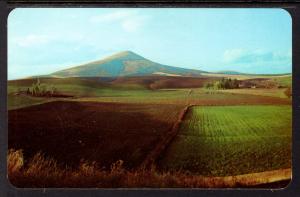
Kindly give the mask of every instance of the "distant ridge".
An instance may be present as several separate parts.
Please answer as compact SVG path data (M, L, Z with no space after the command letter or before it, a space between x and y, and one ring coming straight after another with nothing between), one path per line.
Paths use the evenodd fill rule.
M243 73L241 72L228 70L228 71L227 70L223 71L212 72L210 73L218 74L233 75L247 75L252 76L250 75L257 76L279 76L290 75L293 73L287 73L271 74L264 74L248 73Z
M243 73L235 71L229 70L224 70L226 71L221 71L215 72L213 73L220 74L235 75L244 75L247 73Z
M55 72L47 76L58 77L107 77L130 76L145 76L154 75L177 76L194 76L201 75L201 73L208 73L200 70L182 68L165 65L151 61L131 51L124 51L112 55L101 60L95 61L70 68Z

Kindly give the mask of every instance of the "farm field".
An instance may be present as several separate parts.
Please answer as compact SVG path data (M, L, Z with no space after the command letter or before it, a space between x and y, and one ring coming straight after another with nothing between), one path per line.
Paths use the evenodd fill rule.
M94 96L96 90L82 87L81 90L82 91L81 96L75 96L71 98L58 98L38 97L34 97L23 95L14 95L14 93L8 93L8 109L11 110L44 103L56 101L76 101L81 102L85 101L90 102L120 103L143 104L174 104L185 105L187 104L204 105L256 105L261 104L272 105L291 104L291 99L280 97L277 96L277 91L275 96L264 96L268 90L258 90L251 92L251 90L236 90L214 91L212 94L202 89L173 89L151 90L130 90L110 89L102 90L102 93L98 96ZM63 90L62 88L63 93L71 93ZM88 91L88 94L83 93Z
M46 157L50 157L58 161L58 163L70 166L78 166L82 160L95 161L102 167L110 167L111 164L119 160L123 160L125 168L134 168L138 166L157 143L167 135L177 118L179 113L183 106L177 105L154 105L124 104L85 102L77 102L57 101L15 110L10 110L8 114L9 120L9 140L8 144L9 148L18 149L22 149L26 159L30 158L38 152L42 152Z
M44 103L53 101L56 99L48 98L35 97L23 96L17 96L12 94L8 94L7 99L7 104L8 110L16 109L25 107L33 105L41 104Z
M282 98L267 96L258 95L240 94L236 94L229 92L222 92L214 91L212 92L201 89L164 89L160 90L150 90L138 92L139 91L127 91L126 94L120 95L115 94L114 96L85 97L76 98L73 100L80 101L109 102L124 103L142 103L165 104L181 104L185 105L189 104L200 105L255 105L261 104L270 105L274 105L291 104L291 99L286 98Z
M132 177L141 170L155 165L157 171L152 176L160 179L162 185L167 184L163 178L169 173L176 172L171 176L177 181L176 185L181 187L181 178L186 176L189 181L195 180L198 187L234 185L235 176L244 177L252 177L252 173L263 172L269 175L268 180L286 180L290 169L291 151L291 105L292 99L287 97L283 92L286 88L258 88L254 89L248 88L230 89L224 90L208 89L202 86L206 82L215 78L162 77L143 77L97 78L88 77L74 78L41 78L40 81L48 87L55 86L59 94L69 96L65 97L32 96L25 93L28 87L35 83L37 79L23 79L8 82L8 109L9 149L22 150L24 161L24 175L14 178L16 185L32 184L26 182L26 167L31 166L30 161L40 152L46 160L41 159L33 166L46 164L53 160L57 162L61 172L77 173L78 167L95 163L105 174L110 172L111 165L120 160L124 161L122 166ZM267 179L261 179L259 173L254 180L247 178L245 185L265 184ZM46 178L46 185L56 185ZM189 176L189 172L196 176L196 180ZM185 113L188 106L193 106ZM37 185L41 178L37 177ZM24 184L16 180L24 180ZM270 132L273 128L277 133ZM107 180L108 185L114 185ZM282 167L287 171L281 172ZM218 180L214 186L214 179ZM183 116L184 120L180 122Z
M215 78L207 78L169 77L155 77L142 77L104 78L45 78L40 79L41 83L47 84L49 86L55 86L60 93L71 96L71 98L34 97L26 95L15 95L19 90L24 91L34 83L37 79L26 79L11 81L8 82L8 110L54 101L82 101L103 102L153 104L185 104L208 105L239 105L248 104L252 105L259 104L291 104L291 99L289 99L283 94L284 89L265 89L267 88L253 89L211 90L206 90L202 87L205 82ZM179 86L176 88L171 88L175 86ZM197 84L199 88L195 88Z
M242 93L237 94L229 92L218 92L208 93L207 91L200 89L173 89L151 90L126 90L112 89L102 90L101 96L94 96L94 90L91 90L82 88L83 92L87 91L91 96L82 94L82 96L75 96L72 98L56 98L38 97L34 97L23 95L15 95L12 93L8 94L8 110L16 109L38 104L55 101L76 101L81 102L85 101L94 102L122 103L141 104L174 104L185 105L189 104L202 105L242 105L246 104L250 105L265 104L291 104L291 99L257 95L250 95ZM62 90L63 93L69 93L69 92Z
M191 107L184 119L182 123L178 134L165 153L161 158L159 162L160 167L165 170L181 170L207 176L218 176L235 175L287 168L291 168L291 106L286 105L278 106L264 106L258 105L256 106L203 106Z
M264 88L257 88L255 89L232 89L222 90L218 90L219 92L228 93L241 94L252 95L265 96L272 97L283 98L287 98L287 97L284 92L287 89L285 88L272 88L268 89Z

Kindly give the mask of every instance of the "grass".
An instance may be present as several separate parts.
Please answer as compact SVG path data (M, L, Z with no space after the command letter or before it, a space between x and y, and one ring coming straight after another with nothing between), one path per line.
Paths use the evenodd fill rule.
M285 187L291 176L291 169L284 169L260 173L223 177L206 177L187 174L179 171L167 172L158 171L153 167L149 169L143 169L128 171L123 166L124 162L120 160L112 164L108 170L104 170L99 167L98 163L85 161L81 162L77 168L67 168L60 165L53 159L45 157L42 153L38 153L31 158L27 158L27 163L21 150L16 150L10 149L7 156L8 166L8 176L10 183L19 188L48 188L52 187L59 188L131 188L184 188L188 187L193 188L210 188L215 187L219 188L232 187L259 187L262 183L266 187ZM284 185L273 184L279 181L284 181Z
M274 88L270 89L257 88L253 89L236 89L218 90L219 91L225 93L243 94L250 95L265 96L281 98L289 98L285 95L284 90L285 92L286 88Z
M292 85L292 77L290 74L289 76L275 77L271 79L273 80L279 84L280 85L286 87L291 87Z
M9 94L7 98L7 104L8 110L16 109L30 106L44 103L53 101L58 99L47 98L45 96L44 98L40 97L36 97L21 95L15 95Z
M19 90L26 91L36 79L28 79L9 81L8 84L8 109L15 109L51 101L58 100L93 101L100 102L133 103L176 104L218 105L259 104L290 104L291 100L286 98L282 89L272 91L264 89L256 90L257 91L250 90L242 91L244 90L216 91L212 94L201 88L196 88L195 87L199 79L199 87L203 86L203 79L165 78L145 77L147 78L122 78L115 80L111 79L87 78L41 78L40 81L45 84L56 87L59 93L73 96L75 97L67 99L55 98L33 98L29 96L19 95L14 95ZM172 87L178 85L178 87L189 85L195 88L151 89L147 86L165 84L161 87ZM234 91L238 93L236 95Z
M176 170L180 169L207 176L219 176L234 175L286 168L291 167L291 106L215 106L213 107L192 107L183 121L178 135L162 157L159 163L163 169Z
M121 92L119 91L112 94L104 95L96 97L80 97L73 100L80 101L107 102L124 103L131 103L164 104L177 104L186 105L190 104L199 105L251 105L264 104L268 105L273 104L290 104L292 99L273 97L268 97L259 95L239 94L235 94L230 92L212 91L208 91L204 89L170 89L154 90L132 91L125 91Z

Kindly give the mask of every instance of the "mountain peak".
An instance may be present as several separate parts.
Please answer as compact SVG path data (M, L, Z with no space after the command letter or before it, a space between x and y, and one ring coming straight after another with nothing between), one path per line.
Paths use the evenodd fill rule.
M97 76L102 77L107 77L130 76L141 76L157 74L158 73L166 75L189 75L194 74L198 75L202 73L202 71L175 67L160 64L147 59L131 51L126 50L112 55L101 60L95 61L70 68L52 73L53 76L64 77L93 77Z
M132 51L128 50L126 50L124 51L119 52L119 54L130 55L128 54L133 54L138 55Z
M104 59L107 59L105 60L117 59L122 58L120 59L136 60L144 60L145 58L131 51L127 50L126 51L122 51L114 54Z

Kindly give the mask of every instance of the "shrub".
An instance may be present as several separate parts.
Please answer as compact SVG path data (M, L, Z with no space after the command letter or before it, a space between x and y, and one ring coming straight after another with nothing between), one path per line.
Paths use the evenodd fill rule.
M292 95L292 88L290 87L288 87L284 92L284 93L289 99Z

